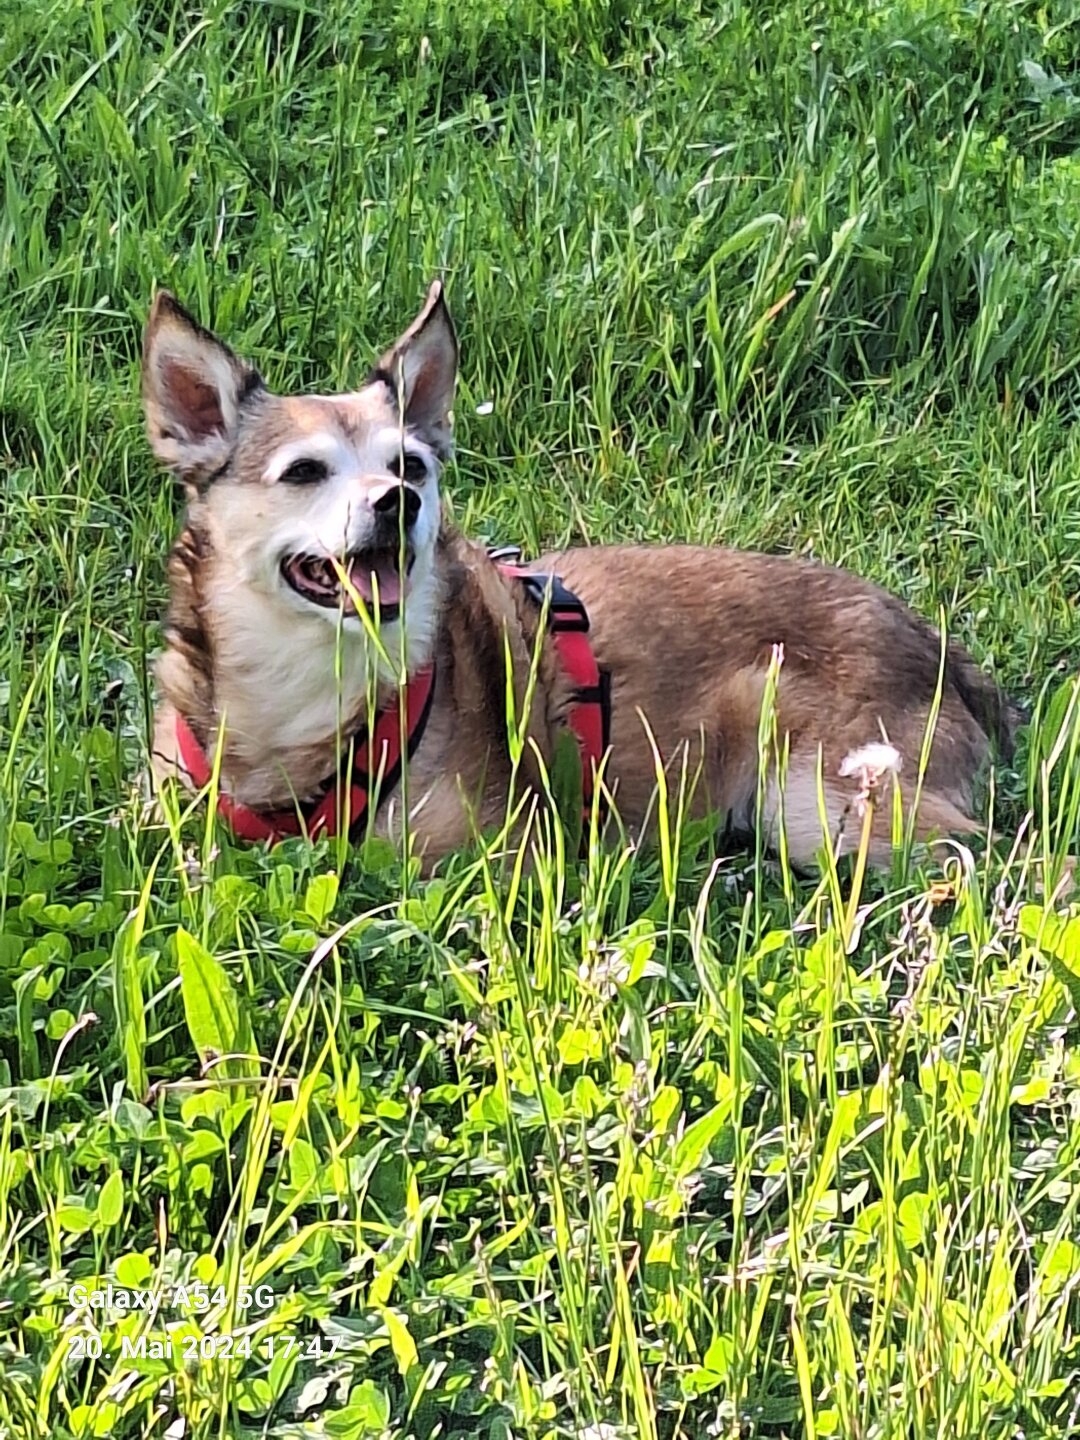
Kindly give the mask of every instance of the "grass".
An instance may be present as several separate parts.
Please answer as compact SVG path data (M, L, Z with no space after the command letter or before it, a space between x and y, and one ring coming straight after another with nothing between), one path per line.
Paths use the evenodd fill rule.
M1012 0L624 5L621 0L208 2L196 11L167 0L7 0L0 29L0 556L0 1437L483 1437L487 1440L760 1437L1063 1437L1080 1433L1080 919L1051 886L1080 839L1077 594L1080 590L1080 11ZM457 857L425 884L382 849L233 848L200 810L170 828L145 823L136 797L177 498L148 456L136 398L139 332L153 282L167 283L283 386L347 386L414 312L431 275L445 274L464 352L451 503L468 530L505 543L691 538L813 554L876 578L949 627L1034 710L1017 769L997 777L996 822L1031 848L875 880L801 883L754 855L713 861L706 834L681 821L676 786L660 853L610 852L568 868L549 847L527 879L492 849ZM157 1317L75 1307L71 1286L179 1287Z

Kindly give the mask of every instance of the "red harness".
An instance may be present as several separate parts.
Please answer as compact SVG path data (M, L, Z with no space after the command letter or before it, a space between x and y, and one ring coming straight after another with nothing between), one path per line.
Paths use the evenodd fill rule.
M610 673L599 668L588 637L589 619L585 605L557 576L533 572L520 566L498 560L498 555L518 552L500 551L493 554L502 573L523 583L530 599L539 609L548 601L547 626L563 668L574 685L573 700L567 711L566 723L577 738L581 754L583 818L587 833L590 819L597 772L610 739Z
M433 664L410 678L393 703L376 714L373 729L353 741L351 766L346 784L333 775L316 798L291 810L258 812L219 793L218 812L238 839L275 843L290 836L336 836L346 828L351 835L360 834L374 792L378 803L390 793L401 777L403 733L406 739L406 757L411 758L423 738L435 690L436 670ZM573 700L565 718L581 747L584 819L588 826L597 771L610 739L610 675L599 669L588 637L589 621L585 605L554 576L539 574L499 560L500 555L517 552L498 551L492 554L504 576L522 582L530 599L540 608L548 600L548 629L562 665L574 685ZM194 785L201 790L209 784L213 773L207 754L185 718L177 714L176 733L180 758Z
M354 834L365 817L373 783L388 794L401 776L401 737L404 730L409 758L416 750L427 722L435 687L435 665L417 673L399 693L398 705L386 707L375 716L374 727L360 743L354 739L351 768L347 786L339 786L338 777L331 777L318 798L292 810L260 813L219 793L217 810L236 836L244 841L276 841L301 834L337 836L344 827ZM181 759L194 784L201 789L210 782L212 770L206 754L186 719L177 715L176 731Z

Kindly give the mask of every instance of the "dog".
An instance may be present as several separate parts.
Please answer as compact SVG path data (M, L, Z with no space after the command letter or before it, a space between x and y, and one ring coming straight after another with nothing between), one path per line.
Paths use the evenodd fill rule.
M424 869L506 820L511 794L550 795L550 772L573 735L586 803L612 804L628 834L641 834L655 803L658 763L694 775L692 813L717 816L740 835L759 829L774 848L782 830L792 864L812 870L824 843L861 830L850 814L871 799L869 861L890 864L892 813L885 791L902 769L907 806L919 791L916 838L976 834L975 785L994 751L1010 755L1016 714L1010 701L969 655L892 595L853 574L806 560L720 548L673 545L570 548L525 565L507 565L455 530L440 499L440 472L449 455L458 348L442 285L435 281L419 314L354 392L332 395L271 393L256 369L198 323L167 291L154 299L144 334L143 400L150 447L186 489L187 514L168 563L170 593L152 746L154 777L214 786L224 817L243 839L361 828L397 839L405 828ZM761 768L759 726L768 690L787 765ZM925 736L935 712L928 762L917 785Z

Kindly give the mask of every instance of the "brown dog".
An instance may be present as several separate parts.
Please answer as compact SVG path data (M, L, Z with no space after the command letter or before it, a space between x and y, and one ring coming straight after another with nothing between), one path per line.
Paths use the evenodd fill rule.
M319 805L329 830L327 797L353 796L346 824L365 803L340 780L381 771L380 803L365 812L380 833L400 833L403 817L426 866L506 817L511 787L540 787L581 685L529 586L443 522L438 486L441 463L449 452L457 344L440 285L434 283L422 312L357 391L337 396L281 396L163 292L154 301L145 336L143 398L152 449L187 487L188 516L169 563L171 593L154 741L155 773L206 784L217 754L223 808L240 834L278 834ZM793 861L809 865L823 842L819 790L834 836L865 783L865 767L904 768L904 799L912 799L929 716L940 684L940 706L919 806L917 834L974 831L973 787L992 745L1010 750L1013 711L999 689L956 644L942 650L939 634L901 602L854 575L808 562L723 549L660 546L571 549L534 565L557 573L587 609L592 660L605 683L605 789L631 833L647 819L656 784L654 744L663 760L698 774L693 808L718 814L740 831L760 824L774 843L781 818ZM775 709L789 752L782 804L774 772L758 814L759 720L775 646L783 646ZM888 862L890 805L877 806L872 859ZM406 787L398 779L397 750L410 747ZM585 747L587 780L599 746ZM521 727L511 739L508 707Z

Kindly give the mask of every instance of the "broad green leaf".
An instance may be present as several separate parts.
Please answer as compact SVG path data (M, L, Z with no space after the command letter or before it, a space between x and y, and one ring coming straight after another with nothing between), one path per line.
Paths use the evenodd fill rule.
M315 877L309 882L304 899L304 911L318 925L322 926L326 924L336 904L339 886L338 876L333 871Z
M1068 1284L1075 1281L1075 1277L1080 1274L1080 1245L1068 1238L1062 1237L1053 1242L1048 1246L1039 1266L1039 1273L1043 1290L1052 1294L1057 1294Z
M389 1421L390 1407L388 1398L372 1381L366 1380L352 1390L348 1403L343 1409L327 1416L322 1422L326 1435L339 1440L358 1440L362 1437L378 1434L385 1429Z
M926 1236L929 1219L930 1201L928 1195L922 1192L911 1192L900 1202L898 1214L903 1242L911 1250L922 1244Z
M386 1325L392 1351L400 1374L405 1377L418 1362L418 1351L405 1319L392 1309L385 1307L380 1313Z
M302 1138L296 1136L288 1148L289 1172L290 1185L295 1190L301 1190L314 1180L320 1168L319 1159L312 1145Z
M250 1057L253 1047L250 1024L224 967L187 930L179 929L176 934L176 946L183 1004L188 1030L199 1056L211 1079L251 1076L257 1073L257 1064ZM212 1064L218 1057L231 1057L223 1063Z
M98 1200L97 1215L102 1225L110 1227L118 1223L123 1215L124 1193L123 1178L119 1170L115 1170L109 1176L102 1187Z
M675 1150L675 1166L679 1178L685 1178L700 1165L710 1145L727 1122L731 1111L731 1099L724 1099L687 1128Z
M1056 977L1067 989L1075 1006L1080 1009L1080 916L1065 918L1042 906L1026 905L1020 911L1018 923L1019 932L1047 956Z
M704 1367L721 1377L725 1377L730 1369L735 1352L735 1347L731 1336L724 1334L719 1334L714 1337L703 1358Z
M585 1060L598 1058L602 1048L601 1037L596 1030L580 1026L569 1026L562 1034L557 1043L558 1052L564 1064L571 1066L582 1064Z
M143 1289L153 1274L153 1266L147 1255L137 1252L130 1252L118 1258L113 1268L118 1284L129 1289Z
M83 1204L76 1202L69 1202L58 1207L57 1214L57 1220L62 1229L74 1234L83 1234L91 1230L94 1226L96 1217L95 1212Z
M53 1040L60 1040L71 1028L75 1023L75 1017L70 1010L62 1008L50 1011L47 1019L45 1028L47 1037Z

